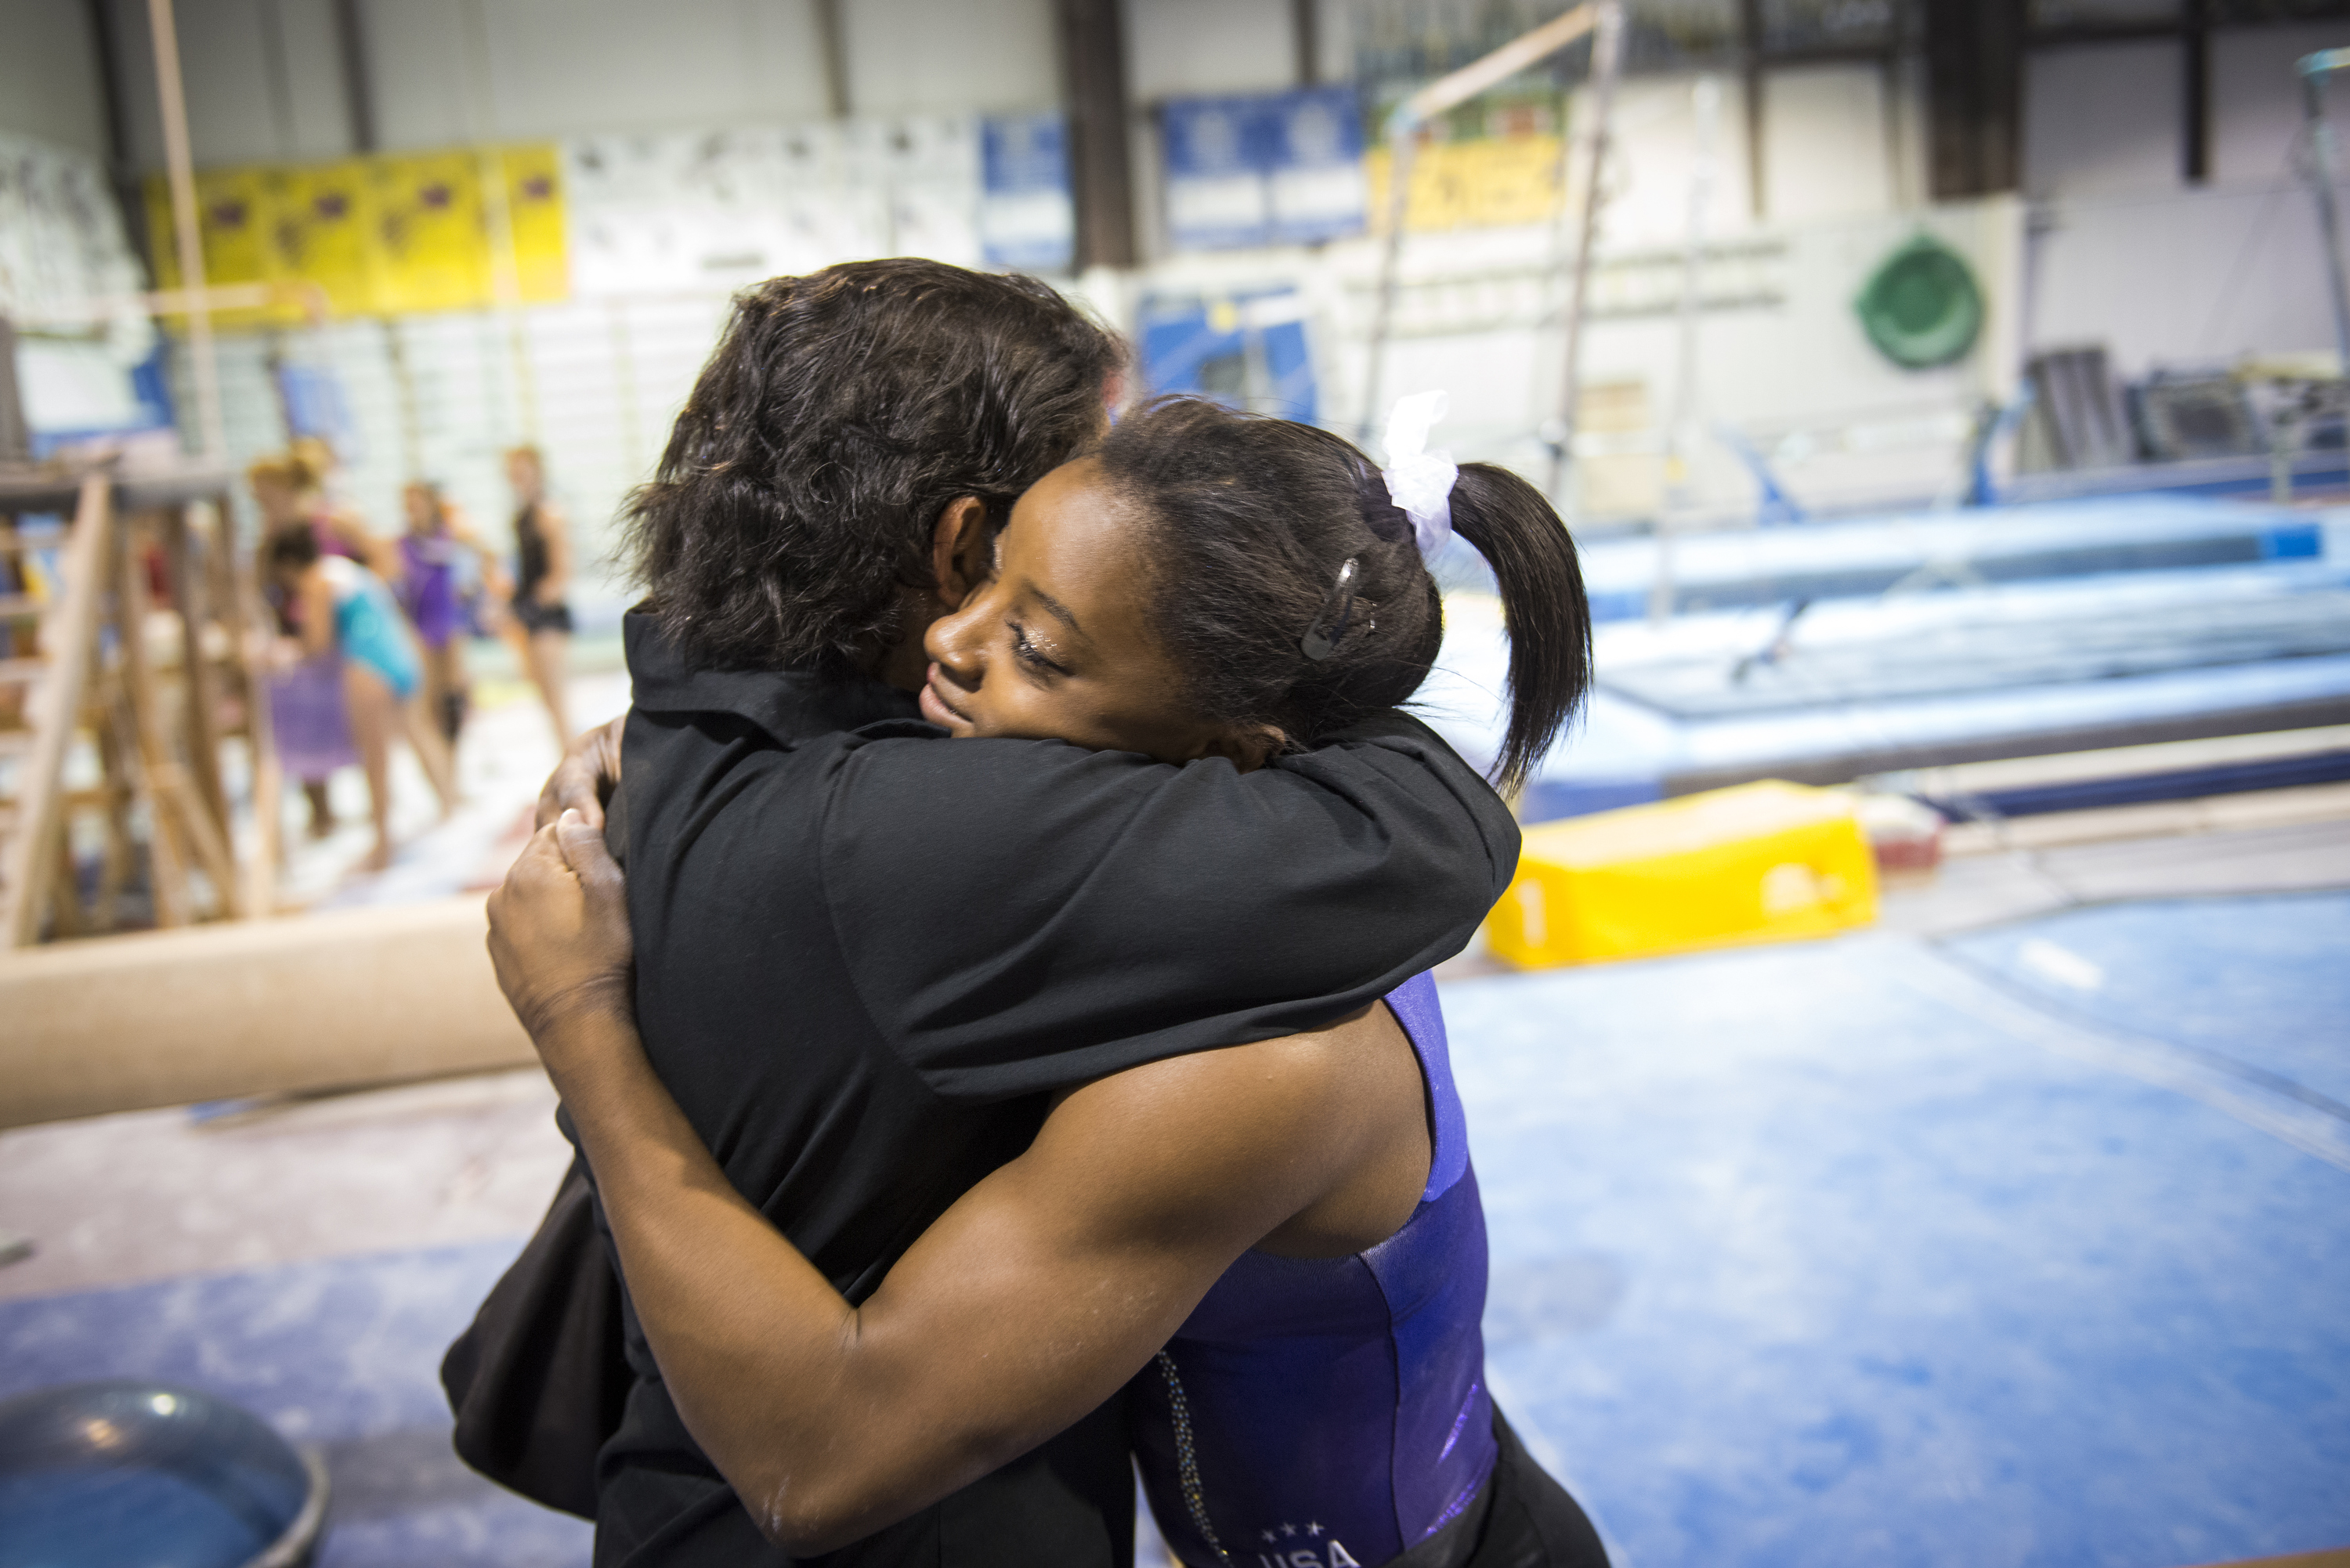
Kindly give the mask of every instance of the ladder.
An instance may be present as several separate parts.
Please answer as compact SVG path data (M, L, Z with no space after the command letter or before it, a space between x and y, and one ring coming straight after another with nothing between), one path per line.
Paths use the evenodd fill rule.
M74 483L29 475L0 477L0 948L106 932L126 923L126 894L143 886L156 927L270 914L274 906L277 784L258 640L258 597L250 574L233 558L225 473L203 472L127 481L95 472ZM255 809L244 855L238 855L234 812L222 763L224 741L243 738ZM26 528L26 517L72 508L64 535ZM97 844L95 877L87 888L77 845Z

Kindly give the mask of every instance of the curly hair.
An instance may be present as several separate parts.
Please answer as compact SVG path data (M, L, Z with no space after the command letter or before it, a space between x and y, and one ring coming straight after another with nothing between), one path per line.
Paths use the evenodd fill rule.
M730 323L679 417L653 480L632 493L622 512L623 551L665 634L691 663L709 669L847 669L900 635L899 589L929 585L931 535L941 510L961 496L977 497L999 524L1018 494L1101 433L1107 382L1125 364L1121 342L1045 285L1026 276L985 275L931 261L900 258L839 265L806 276L773 278L736 296Z
M1204 400L1169 396L1128 415L1096 451L1107 483L1141 511L1153 583L1153 630L1182 673L1194 711L1211 721L1270 732L1289 747L1306 747L1378 711L1403 704L1427 677L1442 644L1442 597L1417 546L1410 520L1392 503L1378 466L1343 438L1311 426L1232 411ZM1590 682L1590 617L1574 541L1550 504L1528 482L1493 464L1461 464L1451 499L1453 530L1483 556L1496 577L1510 639L1510 716L1493 774L1504 791L1520 786L1584 699Z

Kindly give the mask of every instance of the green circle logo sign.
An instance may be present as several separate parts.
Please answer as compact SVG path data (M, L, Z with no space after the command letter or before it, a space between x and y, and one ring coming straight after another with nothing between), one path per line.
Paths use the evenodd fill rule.
M1964 258L1932 237L1920 236L1898 250L1877 269L1855 303L1855 310L1870 341L1891 361L1909 369L1945 366L1963 358L1973 347L1981 329L1985 310L1981 291Z

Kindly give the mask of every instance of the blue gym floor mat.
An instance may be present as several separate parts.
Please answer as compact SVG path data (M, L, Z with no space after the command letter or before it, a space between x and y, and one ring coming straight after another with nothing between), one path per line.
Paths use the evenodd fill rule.
M1493 1241L1488 1343L1496 1397L1537 1433L1627 1568L1903 1564L1905 1568L2168 1568L2350 1544L2350 1129L2280 1083L2251 1083L2194 1054L2040 1009L2006 981L1920 941L1865 934L1835 941L1451 984L1444 999ZM2339 982L2307 983L2298 948L2264 981L2250 938L2224 987L2266 998L2228 1041L2250 1061L2300 1064L2276 1042L2339 1033ZM2191 952L2224 952L2248 918L2237 900L2148 907L2142 928L2097 947L2122 997L2131 976L2168 963L2175 994L2199 995ZM2350 907L2340 895L2300 901L2311 936Z
M315 1568L580 1568L589 1561L591 1526L507 1493L467 1469L450 1449L451 1417L437 1379L440 1357L519 1247L519 1240L323 1261L243 1273L181 1278L146 1285L0 1303L0 1398L37 1386L116 1376L148 1377L214 1392L270 1421L289 1439L323 1448L333 1484L328 1526Z
M2253 1074L2273 1075L2343 1108L2338 1114L2350 1118L2350 899L2332 893L2235 898L2221 903L2166 901L2086 908L1950 940L1947 950L2056 1013L2238 1064Z
M2350 1544L2350 1125L2327 1107L2344 1060L2345 894L2158 903L2065 912L1939 946L1883 935L1448 984L1443 995L1493 1243L1487 1331L1493 1389L1531 1445L1578 1492L1626 1568L2168 1568ZM465 1470L450 1451L437 1361L515 1249L506 1241L0 1303L0 1393L107 1376L153 1376L218 1392L328 1451L338 1493L320 1568L574 1568L588 1560L588 1526L514 1499Z

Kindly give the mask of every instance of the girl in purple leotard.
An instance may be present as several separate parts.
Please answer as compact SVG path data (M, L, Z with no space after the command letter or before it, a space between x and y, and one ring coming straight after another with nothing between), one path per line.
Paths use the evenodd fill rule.
M340 657L337 652L304 653L301 603L274 582L265 562L259 576L286 652L268 679L276 752L281 770L299 785L308 805L310 836L326 837L337 826L328 798L328 784L335 771L361 762L346 704ZM323 552L363 556L367 536L353 518L334 514L323 499L320 475L311 461L296 452L259 459L247 469L247 479L261 518L261 536L265 543L290 528L309 527Z
M635 1308L678 1412L768 1537L795 1554L836 1550L1002 1463L1073 1421L1128 1375L1134 1449L1164 1534L1191 1568L1451 1568L1606 1563L1581 1510L1524 1455L1493 1406L1483 1377L1484 1225L1433 986L1423 973L1327 1029L1276 1038L1242 1030L1221 1048L1068 1081L1033 1143L933 1222L856 1307L733 1190L645 1059L626 1002L629 942L617 875L597 836L568 818L537 838L492 906L493 957L579 1129ZM1512 636L1512 720L1498 773L1520 780L1578 700L1587 675L1587 615L1570 542L1539 493L1505 472L1421 452L1426 429L1391 426L1385 473L1326 433L1179 401L1130 416L1092 457L1055 472L1022 499L964 608L931 627L923 714L953 737L1048 737L1187 764L1200 784L1367 722L1419 686L1440 640L1440 603L1424 564L1456 526L1493 565ZM1136 950L1137 966L1230 963L1213 951ZM972 998L1015 1005L1015 955ZM914 1010L951 1030L954 1000L942 992ZM963 824L972 859L990 855L987 823ZM1009 861L996 896L1014 908L1021 895ZM1041 1040L1035 1083L1056 1083Z
M467 556L474 557L476 577L495 568L495 557L467 524L461 512L431 482L417 480L403 488L403 505L407 526L398 544L400 570L397 584L400 600L421 646L427 706L452 748L455 745L471 698L464 664L464 640L469 629L465 591Z

